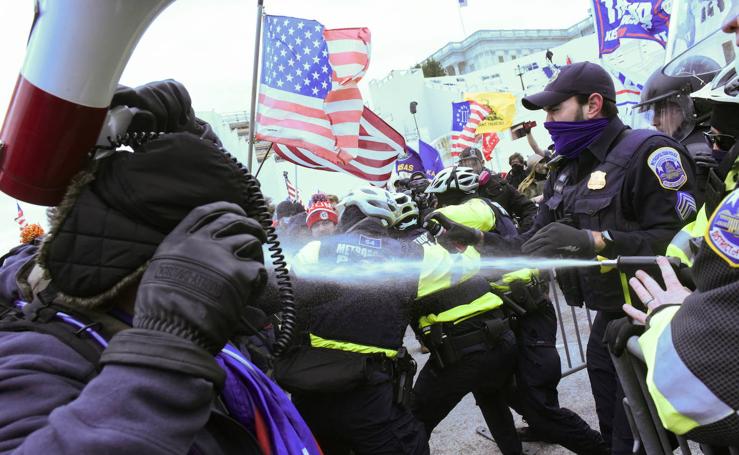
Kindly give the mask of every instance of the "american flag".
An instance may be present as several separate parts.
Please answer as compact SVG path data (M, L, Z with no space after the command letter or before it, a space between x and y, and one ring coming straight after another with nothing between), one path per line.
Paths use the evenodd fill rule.
M362 115L363 102L356 84L366 71L369 61L369 48L370 34L366 28L327 30L317 21L281 16L265 16L263 54L256 134L257 139L306 149L318 157L333 163L346 163L352 159L358 146L359 122Z
M347 163L335 163L305 149L287 145L274 143L273 147L276 153L283 158L298 165L319 170L348 173L365 180L376 186L384 186L390 178L393 169L398 156L405 151L405 142L403 136L386 123L382 119L369 109L365 107L360 121L359 144L357 155Z
M283 175L285 180L286 187L288 195L288 199L292 202L300 202L300 192L292 183L289 179L287 171L283 171Z
M473 146L476 142L476 134L475 132L480 122L486 118L490 113L491 109L479 103L470 100L470 112L468 120L461 132L452 135L452 148L451 155L454 157L458 156L461 151L468 147Z
M24 213L20 206L18 202L17 203L17 216L14 220L19 224L19 228L22 230L27 224L27 220L25 218Z

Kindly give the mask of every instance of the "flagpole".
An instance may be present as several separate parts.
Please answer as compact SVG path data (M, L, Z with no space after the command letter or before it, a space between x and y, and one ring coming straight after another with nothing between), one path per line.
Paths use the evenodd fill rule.
M251 101L250 112L249 133L248 154L247 163L248 169L252 169L253 154L255 142L256 128L255 122L256 120L256 106L258 82L259 65L261 33L263 18L264 0L258 0L257 11L257 19L254 51L253 74L252 80Z
M274 143L270 143L270 146L258 168L256 173L253 177L258 178L258 176L264 164L269 156L269 155L272 150Z
M462 14L462 7L461 3L458 3L458 8L459 18L463 34L463 35L462 39L464 40L467 36Z

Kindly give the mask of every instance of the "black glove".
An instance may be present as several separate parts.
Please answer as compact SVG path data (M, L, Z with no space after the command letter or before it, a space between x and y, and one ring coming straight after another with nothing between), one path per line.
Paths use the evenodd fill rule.
M201 134L201 129L196 122L194 112L192 108L190 95L182 84L173 80L166 80L149 83L135 88L123 86L118 87L111 102L111 108L122 105L127 106L134 109L134 116L128 129L131 132L178 132L187 131L197 134Z
M136 299L133 329L123 331L114 337L101 358L101 363L129 363L199 375L218 383L222 380L223 373L212 358L239 328L247 306L263 288L267 278L263 263L262 245L266 237L259 223L247 217L239 206L224 201L198 207L189 213L159 246L139 285Z
M435 212L428 215L424 220L424 227L433 233L434 229L431 223L436 223L444 228L444 232L440 234L445 239L439 239L441 243L448 240L450 242L467 246L476 245L482 241L483 235L480 230L468 227L453 221L441 213Z
M695 173L696 177L697 188L702 191L705 188L708 181L710 170L718 168L718 163L711 153L699 153L694 156L696 167Z
M634 325L627 316L610 322L607 327L604 335L603 342L607 343L610 351L616 356L620 357L626 348L628 340L633 336L639 336L644 333L645 327L641 325Z
M563 255L562 256L590 258L595 256L595 247L593 238L589 231L578 229L562 223L556 222L547 225L538 231L533 237L523 244L521 252L534 256L547 257Z

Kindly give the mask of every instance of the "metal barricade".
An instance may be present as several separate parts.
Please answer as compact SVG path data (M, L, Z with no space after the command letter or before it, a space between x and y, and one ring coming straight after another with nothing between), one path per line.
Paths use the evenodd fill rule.
M692 455L689 442L685 437L679 436L665 429L662 424L646 384L647 369L637 336L629 339L627 343L627 348L619 358L611 354L612 359L625 395L623 403L631 430L634 437L634 453L638 453L642 448L647 455L666 455L674 453L674 448L679 448L679 453L685 455ZM700 444L700 449L705 455L722 454L739 455L739 447L716 447Z
M572 374L585 368L586 364L585 349L584 345L587 341L592 327L592 317L589 310L584 307L577 308L563 304L564 300L560 290L556 279L554 269L549 274L549 286L550 298L554 305L559 326L558 339L558 348L561 340L565 355L566 367L562 373L562 377ZM574 334L575 345L571 347L570 342ZM579 361L578 361L574 354L579 354ZM582 331L586 324L588 329ZM569 311L565 310L569 307Z

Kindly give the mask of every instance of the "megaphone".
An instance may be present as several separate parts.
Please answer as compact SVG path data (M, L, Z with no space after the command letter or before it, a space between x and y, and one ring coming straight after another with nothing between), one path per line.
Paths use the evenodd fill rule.
M54 205L61 201L70 180L83 166L97 139L107 115L108 107L121 75L136 44L151 23L173 0L36 0L36 15L29 39L24 63L18 78L0 135L0 190L17 199L39 205Z

